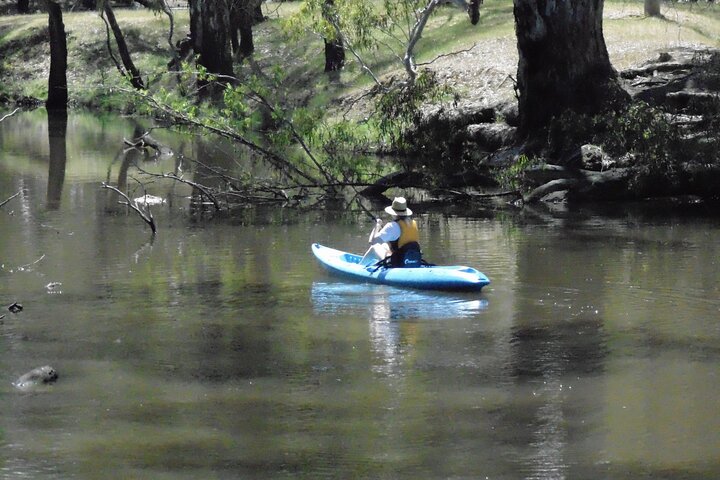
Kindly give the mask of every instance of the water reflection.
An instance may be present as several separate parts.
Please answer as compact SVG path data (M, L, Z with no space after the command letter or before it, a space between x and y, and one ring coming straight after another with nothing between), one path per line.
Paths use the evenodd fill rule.
M336 282L332 283L314 282L311 291L314 313L321 315L367 315L369 320L369 336L373 352L381 362L373 367L373 371L387 375L400 374L403 359L415 343L417 336L417 320L444 320L468 318L478 314L488 306L487 299L458 297L438 292L425 292L402 289L381 285Z
M368 312L374 321L465 318L478 314L488 306L488 301L483 298L460 296L435 292L414 291L381 285L337 282L313 282L311 293L315 313L331 315L342 313L353 313Z
M48 182L47 191L47 208L50 210L56 210L60 208L67 160L67 133L68 115L66 110L50 110L47 112L48 118L49 160Z

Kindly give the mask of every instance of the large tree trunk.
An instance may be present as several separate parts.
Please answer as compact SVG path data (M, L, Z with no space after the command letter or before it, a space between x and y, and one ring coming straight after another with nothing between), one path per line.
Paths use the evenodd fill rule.
M610 63L602 28L603 0L514 0L514 13L519 55L517 86L519 95L520 135L525 136L545 127L552 118L568 110L590 114L604 111L617 102L625 102L629 98L619 85L615 71Z
M202 65L209 73L228 77L233 74L231 53L230 55L229 26L230 13L227 1L221 0L190 0L191 34L194 44L194 50L198 56L198 64ZM206 78L198 78L198 86L203 96L219 94L229 79L221 78L216 82L210 83Z
M650 16L661 17L661 0L644 0L644 12L646 16Z
M49 110L66 110L68 101L67 80L66 76L67 68L67 46L61 8L58 4L50 0L46 0L45 4L48 11L49 17L50 55L50 67L48 87L48 97L46 101L46 108Z
M117 22L109 1L105 1L103 9L109 24L113 32L121 59L125 69L128 73L132 85L137 89L145 89L145 87L139 71L135 66L130 56L130 54L122 32Z

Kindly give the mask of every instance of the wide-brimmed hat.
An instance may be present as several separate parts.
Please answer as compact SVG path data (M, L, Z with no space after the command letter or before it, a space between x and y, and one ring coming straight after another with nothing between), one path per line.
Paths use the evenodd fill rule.
M386 207L385 210L388 214L396 216L408 216L412 215L411 209L407 208L407 203L405 197L396 197L393 201L391 206Z

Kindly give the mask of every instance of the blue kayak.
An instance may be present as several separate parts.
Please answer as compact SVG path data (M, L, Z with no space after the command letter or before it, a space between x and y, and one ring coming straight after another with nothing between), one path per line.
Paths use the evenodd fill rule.
M416 268L391 268L360 265L361 256L326 247L316 243L311 246L313 253L323 266L332 273L362 281L412 288L461 291L478 291L491 282L482 272L471 267L461 266L424 266Z

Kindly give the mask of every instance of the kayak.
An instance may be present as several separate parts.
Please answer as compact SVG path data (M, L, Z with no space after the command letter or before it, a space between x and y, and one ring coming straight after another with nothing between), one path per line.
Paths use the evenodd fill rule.
M314 255L325 269L332 273L357 280L388 285L421 289L464 291L478 291L491 282L482 272L471 267L463 266L444 266L426 265L416 268L392 268L360 265L362 256L337 250L314 243L312 249Z

